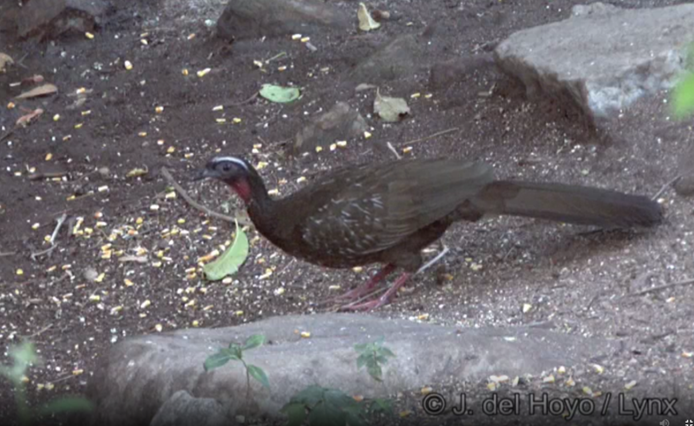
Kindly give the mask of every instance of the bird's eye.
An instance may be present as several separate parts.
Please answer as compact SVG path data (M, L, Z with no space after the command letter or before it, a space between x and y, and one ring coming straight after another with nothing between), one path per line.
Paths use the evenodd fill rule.
M222 167L223 171L227 172L231 170L231 165L228 163L223 163Z

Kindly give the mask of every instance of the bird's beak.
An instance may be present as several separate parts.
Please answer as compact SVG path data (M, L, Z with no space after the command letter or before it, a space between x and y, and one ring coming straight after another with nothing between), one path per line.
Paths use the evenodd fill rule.
M199 170L194 176L192 180L195 181L203 180L208 178L212 178L216 177L216 173L214 171L207 168L206 168Z

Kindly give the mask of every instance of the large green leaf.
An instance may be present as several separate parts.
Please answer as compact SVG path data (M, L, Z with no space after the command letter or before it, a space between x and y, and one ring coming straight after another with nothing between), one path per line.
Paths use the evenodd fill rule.
M672 94L672 105L673 113L679 118L686 116L694 111L694 72L690 72L674 87Z
M209 356L204 363L204 367L205 371L209 371L222 366L232 360L239 360L239 357L232 352L233 351L225 348L218 352Z
M250 375L252 377L264 386L264 387L269 388L270 386L268 378L265 372L262 368L248 364L247 368Z
M281 411L288 415L288 426L299 426L303 425L307 415L306 408L303 404L299 403L291 403L284 406Z
M246 341L243 347L243 350L247 350L255 348L260 346L264 343L265 339L265 336L261 334L257 334L249 337Z
M316 385L310 385L300 392L292 397L290 403L301 403L311 409L322 400L325 389L320 386Z
M249 251L249 245L247 236L236 223L235 238L231 246L216 260L205 265L203 268L206 278L213 281L222 280L225 276L235 274L247 258Z
M70 412L88 412L94 409L94 406L92 402L82 397L65 397L63 398L59 398L51 401L42 406L39 410L39 414L46 415Z
M311 410L309 414L309 424L312 426L345 426L346 420L346 415L342 410L323 401Z
M294 101L300 97L300 90L295 87L286 87L269 84L264 84L259 92L262 97L269 100L273 102L282 103L286 103Z

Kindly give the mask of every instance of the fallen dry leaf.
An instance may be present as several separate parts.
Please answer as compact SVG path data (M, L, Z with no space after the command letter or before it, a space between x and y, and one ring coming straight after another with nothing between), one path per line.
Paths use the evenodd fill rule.
M131 170L125 176L129 178L142 176L148 173L148 169L137 168L135 168Z
M29 91L22 93L14 99L27 99L36 97L49 95L57 92L58 90L56 86L52 84L47 84L40 86Z
M0 52L0 72L4 72L6 69L6 65L11 64L9 65L14 64L14 62L12 58L8 55L4 53Z
M381 96L378 89L374 103L374 112L381 117L384 121L391 122L396 122L398 121L410 113L410 109L404 99L384 96Z
M16 122L16 126L20 126L25 127L29 125L34 119L39 117L44 111L43 109L39 108L35 109L37 110L32 111L27 114L20 117Z
M373 19L371 15L368 11L364 3L359 3L359 8L357 13L359 24L359 29L363 31L368 31L373 30L379 28L381 24L377 22Z

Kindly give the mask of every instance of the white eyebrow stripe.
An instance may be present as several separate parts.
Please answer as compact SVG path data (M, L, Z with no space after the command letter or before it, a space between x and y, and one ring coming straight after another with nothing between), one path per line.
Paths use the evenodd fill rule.
M217 157L213 159L213 162L216 163L224 161L228 161L240 165L247 171L249 170L248 166L245 161L242 160L236 157L228 156L226 157Z

